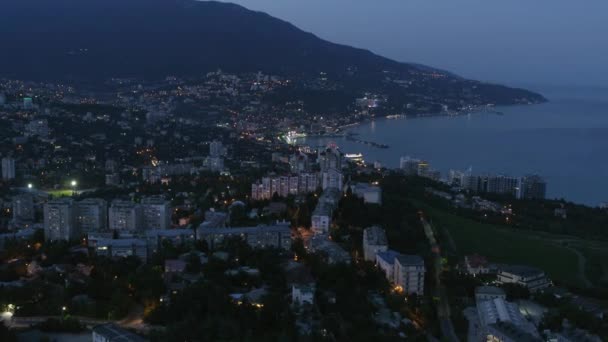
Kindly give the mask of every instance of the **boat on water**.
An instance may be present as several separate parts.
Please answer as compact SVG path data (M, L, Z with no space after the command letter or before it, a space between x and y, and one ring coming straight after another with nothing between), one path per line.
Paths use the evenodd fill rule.
M345 154L345 158L350 159L348 160L358 161L362 161L363 159L363 154L359 153L355 153L351 154Z

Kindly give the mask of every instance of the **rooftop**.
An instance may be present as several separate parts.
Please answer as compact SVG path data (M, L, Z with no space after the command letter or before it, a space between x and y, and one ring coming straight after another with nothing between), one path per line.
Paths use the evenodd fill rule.
M410 266L414 265L415 266L424 266L424 262L423 258L417 255L406 255L400 254L396 256L397 261L402 265L406 265Z
M478 295L488 295L505 296L506 294L504 290L498 287L492 286L479 286L475 288L475 294Z
M99 325L94 327L93 330L94 333L104 336L108 340L112 342L143 342L147 340L142 337L120 327L112 323L106 323L108 324Z
M388 250L386 251L378 252L377 255L377 257L390 264L393 264L395 259L399 254L397 251L392 250Z

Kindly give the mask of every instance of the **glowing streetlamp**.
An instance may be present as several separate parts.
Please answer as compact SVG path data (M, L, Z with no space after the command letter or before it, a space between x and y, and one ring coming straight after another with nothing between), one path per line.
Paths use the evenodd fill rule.
M27 185L28 189L32 190L31 189L33 188L33 184L32 183L28 183Z
M72 188L72 195L75 195L76 188L77 184L77 181L76 180L72 180L70 184Z

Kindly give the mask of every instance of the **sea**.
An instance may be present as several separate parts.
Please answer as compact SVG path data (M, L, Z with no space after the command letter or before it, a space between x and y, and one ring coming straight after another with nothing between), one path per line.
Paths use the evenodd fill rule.
M472 168L473 174L493 173L514 176L533 174L541 175L547 181L547 197L595 206L608 201L608 88L572 87L527 87L544 95L550 101L542 104L497 107L493 110L454 116L437 116L390 119L382 118L356 125L346 130L356 134L357 139L388 145L388 148L380 148L341 137L304 137L297 142L317 147L335 142L344 153L362 153L367 163L380 162L384 167L397 168L401 156L424 159L445 176L451 169L463 171Z

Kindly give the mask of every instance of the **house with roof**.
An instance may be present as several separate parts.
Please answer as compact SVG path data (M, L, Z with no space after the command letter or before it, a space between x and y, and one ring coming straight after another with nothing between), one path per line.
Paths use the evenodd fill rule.
M532 292L542 290L552 285L550 281L542 270L534 267L518 265L505 265L498 270L497 279L498 283L503 284L517 284L525 287Z

